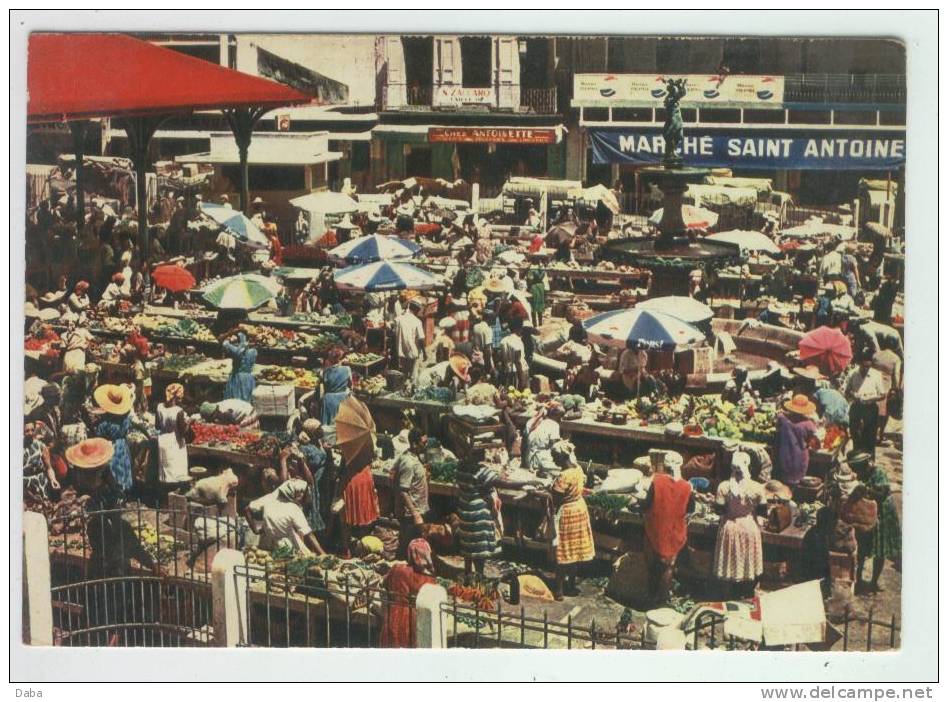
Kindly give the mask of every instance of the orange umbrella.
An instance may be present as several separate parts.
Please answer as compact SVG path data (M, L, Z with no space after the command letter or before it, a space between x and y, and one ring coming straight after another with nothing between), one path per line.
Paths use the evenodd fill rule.
M365 452L369 457L369 462L374 451L374 443L376 431L375 423L367 406L355 397L351 396L342 401L335 419L336 433L336 445L341 452L347 464Z
M167 264L156 267L152 274L152 277L156 285L167 289L172 292L180 292L191 289L196 285L196 281L194 277L185 267L174 264Z

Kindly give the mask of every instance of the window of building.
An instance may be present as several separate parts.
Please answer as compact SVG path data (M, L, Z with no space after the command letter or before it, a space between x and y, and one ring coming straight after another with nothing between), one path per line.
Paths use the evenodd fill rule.
M904 126L906 123L906 115L905 111L883 111L879 113L879 123L883 125Z
M831 114L829 110L794 110L792 109L788 111L788 122L792 124L830 124L831 120Z
M520 52L520 80L522 88L541 88L550 86L550 73L549 69L550 49L550 40L545 38L522 38L517 41Z
M585 108L583 111L584 120L589 121L608 121L609 117L609 113L608 108Z
M433 78L433 37L412 37L406 36L401 39L403 48L405 69L406 83L409 88L430 88Z
M834 114L834 123L842 125L875 125L876 121L876 111L855 111L837 110Z
M260 166L250 165L249 170L249 186L250 190L269 191L298 191L306 189L305 183L304 166ZM241 180L239 164L221 166L221 174L232 183L240 185Z
M492 59L492 50L491 45L492 41L490 37L462 37L460 41L462 64L462 86L467 87L490 87L492 83L491 69Z
M369 146L370 142L352 142L351 155L351 167L353 171L361 171L368 170L369 166Z
M741 118L741 111L738 109L708 109L702 108L700 111L700 121L714 123L739 123Z
M646 108L613 108L613 121L628 122L653 122L653 110Z

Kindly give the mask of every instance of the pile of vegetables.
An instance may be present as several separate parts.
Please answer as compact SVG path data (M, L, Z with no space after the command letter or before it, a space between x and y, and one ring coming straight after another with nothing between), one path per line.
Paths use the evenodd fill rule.
M770 443L775 439L776 425L776 409L772 406L737 405L723 401L717 395L695 398L692 421L700 425L708 436Z
M242 324L239 329L244 332L253 346L305 351L316 353L324 353L342 342L338 335L327 332L322 332L314 334L286 329L278 329L264 325Z
M251 454L268 457L277 455L282 448L284 443L279 437L273 434L257 434L255 437L244 445L244 449Z
M452 460L446 460L438 462L432 462L429 467L429 479L433 482L445 483L450 484L456 483L457 467L457 462Z
M603 510L607 512L615 512L626 508L629 504L629 496L625 495L606 493L599 493L588 496L584 498L588 506Z
M380 376L370 376L359 381L357 389L363 393L370 395L377 395L384 391L386 387L386 382L384 378Z
M162 565L175 561L179 553L188 552L188 546L177 541L173 536L158 533L153 526L144 524L140 526L132 526L144 550L158 563Z
M450 585L447 589L449 594L456 599L473 604L479 609L487 611L494 611L496 602L500 598L496 583L476 576L466 576L460 580Z
M439 402L445 404L449 404L455 400L455 394L450 388L442 387L426 387L415 392L412 399L422 401L430 401Z
M265 383L286 384L292 384L300 388L313 389L319 385L320 381L319 377L310 369L269 365L260 367L255 372L255 377L260 381Z
M371 353L349 353L345 359L346 364L365 366L370 365L382 359L382 356Z
M580 395L574 395L564 394L558 398L563 407L566 412L570 412L576 410L582 410L586 402L585 398Z
M170 372L179 372L192 367L207 360L206 356L199 354L174 354L176 355L166 356L160 363L161 369Z
M191 443L208 446L248 447L256 442L260 437L259 432L251 431L242 431L238 426L210 423L202 423L198 422L191 425L194 437Z
M213 342L217 339L207 326L191 318L175 318L159 315L148 315L140 314L133 318L132 323L144 331L151 332L157 335Z

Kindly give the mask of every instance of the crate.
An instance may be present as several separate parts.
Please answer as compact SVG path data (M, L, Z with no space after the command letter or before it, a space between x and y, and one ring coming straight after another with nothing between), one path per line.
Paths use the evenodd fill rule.
M252 395L252 403L257 415L262 416L288 417L295 411L295 390L294 385L260 385L255 388Z

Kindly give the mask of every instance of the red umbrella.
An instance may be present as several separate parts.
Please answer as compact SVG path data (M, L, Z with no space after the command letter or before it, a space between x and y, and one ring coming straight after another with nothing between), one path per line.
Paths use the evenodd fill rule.
M153 271L152 276L155 283L159 286L167 289L172 292L180 292L192 289L196 283L196 279L185 267L174 264L167 264L159 266Z
M798 347L801 360L811 360L823 371L829 373L839 373L847 367L853 356L850 340L839 329L822 326L807 333L800 341Z

